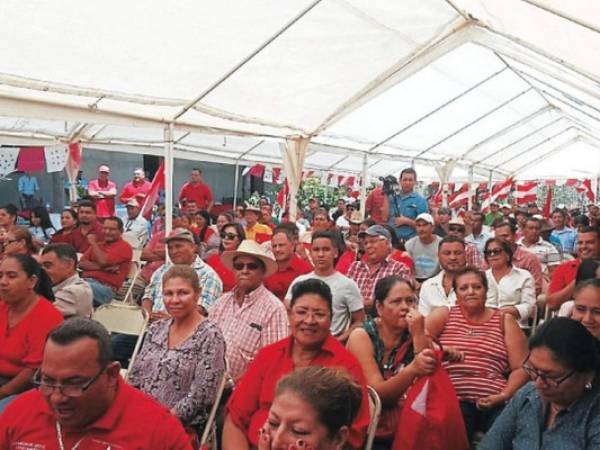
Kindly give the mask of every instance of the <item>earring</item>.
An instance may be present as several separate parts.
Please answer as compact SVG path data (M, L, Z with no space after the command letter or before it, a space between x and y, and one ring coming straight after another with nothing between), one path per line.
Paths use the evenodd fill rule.
M592 389L592 385L591 381L588 381L585 385L585 389L587 390L591 390Z

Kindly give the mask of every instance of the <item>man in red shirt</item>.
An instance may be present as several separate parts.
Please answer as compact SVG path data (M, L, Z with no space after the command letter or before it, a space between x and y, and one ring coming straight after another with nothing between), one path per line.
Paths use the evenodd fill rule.
M90 180L88 184L88 195L94 199L96 206L97 216L102 219L106 217L113 216L115 213L115 198L117 194L117 184L109 179L110 169L106 164L99 167L99 172L98 179Z
M584 227L579 232L577 238L577 245L578 257L573 260L567 261L558 266L553 272L549 286L546 304L551 310L558 310L563 303L571 299L573 296L577 271L583 259L596 259L600 257L600 237L597 229L590 227Z
M99 241L103 239L102 228L97 219L95 203L88 200L82 200L78 206L77 214L79 224L72 232L68 234L64 242L73 246L78 253L83 253L89 248L88 235L93 234L97 236Z
M367 215L371 217L376 223L380 224L384 223L382 213L384 202L384 194L382 190L382 186L378 185L367 197L366 202L366 211Z
M191 172L189 182L183 185L179 195L179 201L186 200L194 200L199 208L210 212L213 206L214 201L213 198L213 194L209 186L202 181L202 171L198 168L194 168Z
M145 174L143 168L135 168L133 176L133 180L125 184L121 193L119 199L122 204L126 204L132 198L136 199L140 206L144 204L145 198L151 186L151 183L145 179Z
M298 240L296 224L290 223L279 225L275 228L271 242L272 252L277 263L278 269L275 273L265 279L265 287L281 300L283 301L290 285L297 276L311 272L313 267L295 254L295 250Z
M109 334L99 323L83 318L72 318L51 332L46 342L41 366L33 380L38 389L28 391L17 398L0 417L0 449L77 449L85 450L126 449L165 450L191 450L192 446L180 422L167 408L124 382L119 375L121 365L113 360Z
M131 246L122 239L123 223L119 217L110 217L105 219L103 226L104 239L100 242L95 234L91 234L87 236L90 246L81 258L79 266L83 271L82 277L92 286L94 307L111 301L115 293L119 290L128 274L133 252Z

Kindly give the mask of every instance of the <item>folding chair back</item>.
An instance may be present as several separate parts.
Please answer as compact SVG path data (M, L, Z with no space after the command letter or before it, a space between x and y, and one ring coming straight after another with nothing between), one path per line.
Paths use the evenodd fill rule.
M229 378L228 370L226 369L218 386L214 403L211 409L200 440L200 448L203 448L210 440L211 444L209 448L216 450L217 435L216 424L215 420L224 390Z
M365 446L363 450L371 450L373 445L374 440L378 424L380 418L382 405L379 396L375 390L375 389L370 386L367 386L367 391L369 399L370 420L369 425L367 431L367 437Z
M145 309L138 306L128 305L113 302L108 304L103 305L96 309L91 318L102 324L111 334L117 333L137 336L135 347L128 366L132 367L141 346L141 343L148 324L148 315Z

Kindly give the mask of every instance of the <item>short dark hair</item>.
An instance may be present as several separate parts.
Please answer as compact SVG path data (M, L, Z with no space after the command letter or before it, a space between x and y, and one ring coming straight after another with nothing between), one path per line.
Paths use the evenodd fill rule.
M56 254L57 258L63 261L68 261L72 262L76 267L78 263L78 258L76 250L73 246L65 243L55 243L53 244L48 244L42 251L42 255L52 252Z
M516 230L516 226L512 223L508 221L504 221L500 221L494 222L493 226L494 230L504 227L508 227L513 235L515 234Z
M299 236L299 232L297 227L295 223L291 222L286 222L276 226L273 230L272 236L276 236L274 235L280 233L284 233L290 242L294 242L298 240Z
M18 213L18 209L17 206L11 203L10 203L0 207L0 208L5 210L7 214L15 218L15 220Z
M600 369L600 342L579 322L569 318L563 317L556 317L545 322L539 327L529 341L529 347L530 351L536 348L545 347L549 349L557 361L574 371L579 373L583 373L591 371L598 373Z
M536 217L530 216L528 216L525 221L525 225L529 222L534 222L538 224L541 228L542 222L542 221Z
M484 215L482 212L476 211L472 211L471 213L471 217L472 219L477 218L483 221L484 219Z
M411 167L403 169L400 173L399 180L401 180L404 175L407 174L412 174L414 177L416 182L417 176L416 170Z
M197 167L193 167L191 170L192 172L195 171L199 172L201 174L203 173L201 169Z
M600 262L593 259L583 259L577 270L576 275L575 281L576 285L582 282L587 280L596 278L596 272L599 266L600 266Z
M585 226L577 233L580 234L589 233L593 233L597 236L596 237L600 239L600 232L599 228L597 228L589 226Z
M580 291L581 291L587 288L593 288L600 289L600 279L596 278L588 278L577 282L573 295L574 298Z
M48 334L47 339L59 345L64 346L71 344L83 338L89 338L96 341L98 349L98 363L102 368L114 361L114 358L111 346L111 341L109 333L103 325L96 321L81 317L73 317L68 319Z
M555 214L559 214L564 218L566 218L567 214L566 213L563 209L557 208L555 208L552 212L551 214L553 215Z
M310 278L294 284L292 291L292 297L290 303L290 307L293 307L298 298L307 294L315 294L319 296L327 303L330 313L332 313L332 301L333 301L331 289L324 281L314 278Z
M487 262L488 257L486 253L489 247L492 243L496 243L501 246L502 250L507 254L508 258L508 264L512 266L512 261L514 252L509 242L504 239L494 237L487 240L484 247L484 254L486 262Z
M311 238L311 242L313 242L317 239L329 239L334 247L338 248L339 237L338 237L337 233L335 233L329 230L320 230L313 232Z
M415 292L415 288L411 281L399 275L390 275L379 280L376 284L374 290L374 296L377 303L382 304L387 297L392 287L398 283L402 283L407 285L414 294Z
M585 227L589 226L590 224L590 222L588 216L582 214L575 216L573 219L573 224L576 225L581 225Z
M440 241L438 245L438 252L442 250L441 249L444 244L459 243L465 248L466 246L464 239L461 238L457 236L451 235L445 235Z
M284 377L277 383L275 393L276 397L288 391L295 393L299 396L315 410L320 422L327 430L329 438L333 438L343 426L349 427L353 423L362 402L362 391L360 386L346 370L342 369L317 366L311 366L297 369Z
M95 202L91 201L93 200L87 200L85 199L78 202L78 208L86 207L87 208L91 208L95 213L96 211L96 207Z
M122 219L116 216L105 217L104 221L112 221L116 223L117 223L118 229L122 232L124 228L123 222Z
M487 292L489 287L487 278L485 272L475 267L468 266L458 270L455 274L452 284L453 289L456 293L457 289L457 280L461 277L470 274L477 276L484 287L487 294Z

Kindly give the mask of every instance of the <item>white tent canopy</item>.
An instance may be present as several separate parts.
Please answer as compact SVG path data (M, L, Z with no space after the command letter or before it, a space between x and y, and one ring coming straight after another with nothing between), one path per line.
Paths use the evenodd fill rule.
M521 179L569 177L597 178L600 162L600 46L600 2L593 0L416 0L351 0L283 1L271 0L203 2L184 0L174 3L159 1L50 2L5 0L0 9L0 144L42 144L81 141L85 148L165 154L165 128L172 124L174 157L233 163L283 164L280 146L294 138L310 138L304 162L305 168L360 173L366 160L369 175L386 175L414 163L422 178L437 179L435 166L457 160L451 179L496 180L511 175Z

